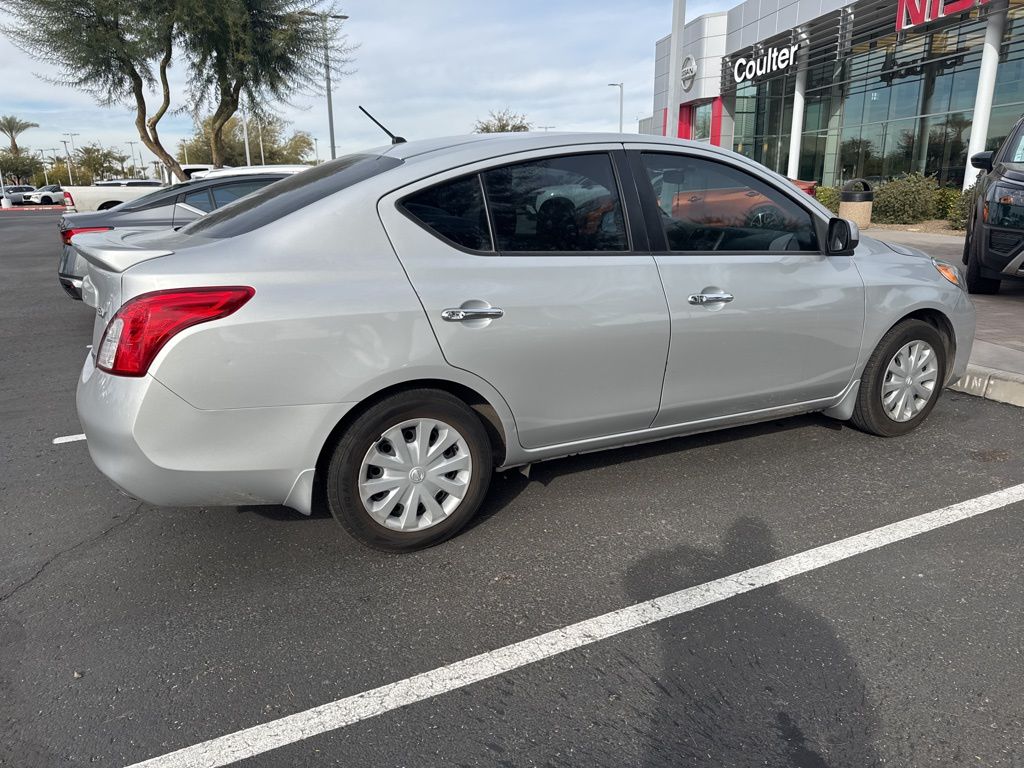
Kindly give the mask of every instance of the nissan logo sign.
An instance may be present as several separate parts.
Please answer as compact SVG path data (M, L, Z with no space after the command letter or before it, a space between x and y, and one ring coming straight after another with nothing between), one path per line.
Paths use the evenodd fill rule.
M697 74L697 65L693 57L689 55L683 61L681 69L681 83L684 90L689 91L693 84Z
M784 48L771 48L764 54L756 59L742 57L737 60L733 68L734 79L737 84L767 75L778 71L787 69L795 60L799 45L795 44Z

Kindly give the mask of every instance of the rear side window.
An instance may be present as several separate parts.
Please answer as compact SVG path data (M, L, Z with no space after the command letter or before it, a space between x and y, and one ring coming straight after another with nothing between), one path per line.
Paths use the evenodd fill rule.
M248 195L266 186L276 180L276 178L270 179L262 179L236 183L213 187L211 190L215 207L219 208Z
M181 229L181 234L198 235L209 238L226 238L248 233L348 187L402 165L402 160L382 155L348 155L299 173L267 186L238 201L238 204L219 209Z
M402 207L409 216L439 236L463 248L479 251L493 251L491 239L479 176L475 175L437 185L413 194L402 201Z
M494 230L496 250L507 252L563 252L628 251L629 247L621 201L610 157L606 152L550 158L507 166L487 171L482 174Z
M184 195L183 203L207 214L215 208L210 198L209 192L206 188Z

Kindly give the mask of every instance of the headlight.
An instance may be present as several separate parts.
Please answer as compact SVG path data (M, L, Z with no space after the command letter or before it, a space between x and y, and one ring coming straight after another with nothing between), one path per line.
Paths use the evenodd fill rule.
M989 210L988 223L999 227L1024 228L1024 187L1012 187L997 183L993 188Z
M963 289L965 282L961 276L958 268L948 263L939 261L933 258L932 261L933 265L939 273L944 278L949 282Z

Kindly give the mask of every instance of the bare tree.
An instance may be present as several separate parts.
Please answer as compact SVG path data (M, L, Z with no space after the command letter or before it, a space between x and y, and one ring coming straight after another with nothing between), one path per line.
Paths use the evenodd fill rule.
M488 120L478 120L473 130L478 133L526 132L530 130L532 124L527 121L525 114L517 114L507 107L498 111L490 111Z

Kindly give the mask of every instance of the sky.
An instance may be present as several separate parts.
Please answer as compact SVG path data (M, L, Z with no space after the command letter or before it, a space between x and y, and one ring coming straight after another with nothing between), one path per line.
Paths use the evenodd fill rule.
M624 130L635 131L638 119L652 114L655 41L671 30L672 0L515 0L436 0L426 3L392 0L342 0L340 11L350 16L344 27L349 43L358 45L350 74L334 82L333 97L338 155L379 145L387 138L356 109L361 103L395 133L410 139L466 133L490 111L507 107L524 114L534 126L553 126L553 130L580 131L618 130L618 90L607 83L625 82ZM127 141L138 140L131 111L122 107L101 107L87 94L45 81L56 70L23 54L7 39L0 36L0 115L12 114L40 125L24 133L19 142L34 149L62 148L63 133L75 132L75 146L95 142L127 151ZM269 104L277 113L318 140L320 159L330 157L325 97L298 94L292 104ZM180 66L172 69L172 107L183 111L165 116L159 126L165 147L171 150L193 130ZM688 5L687 19L727 6L699 0ZM145 151L147 163L155 158Z

